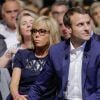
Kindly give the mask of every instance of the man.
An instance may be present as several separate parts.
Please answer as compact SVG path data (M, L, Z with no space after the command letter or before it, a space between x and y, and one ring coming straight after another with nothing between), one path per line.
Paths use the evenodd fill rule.
M3 19L1 23L0 24L0 34L4 36L5 37L5 41L7 45L7 48L11 47L11 46L16 44L17 42L18 44L16 33L17 33L16 28L16 19L17 15L20 10L20 6L18 2L14 0L8 0L4 2L2 6L2 17Z
M61 41L66 40L70 38L71 29L70 31L69 27L66 26L66 28L63 22L63 16L61 19L60 16L57 20L59 27L61 35L61 40L63 40Z
M49 53L49 59L45 67L45 68L38 78L35 85L32 87L30 91L28 96L28 100L41 100L41 96L46 90L49 85L50 80L55 76L57 80L57 95L55 99L56 100L100 100L100 42L96 41L92 36L91 38L91 19L87 12L86 12L81 8L72 8L68 10L68 11L64 16L64 21L65 27L67 24L71 30L71 38L66 41L60 43L51 47Z
M64 40L69 38L70 36L70 31L67 27L65 28L63 21L63 17L65 13L66 13L69 8L68 4L66 2L62 1L57 1L52 5L51 9L51 13L53 17L58 23L61 35L61 40Z

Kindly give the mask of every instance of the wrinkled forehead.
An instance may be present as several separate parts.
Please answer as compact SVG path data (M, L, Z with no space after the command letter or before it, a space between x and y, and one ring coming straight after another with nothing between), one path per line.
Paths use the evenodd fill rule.
M61 10L62 11L67 11L68 10L67 6L63 5L55 5L52 7L52 11L57 11Z
M15 9L19 10L20 9L20 5L16 2L12 1L8 1L10 2L6 2L2 7L2 9L6 11L7 10L17 10Z

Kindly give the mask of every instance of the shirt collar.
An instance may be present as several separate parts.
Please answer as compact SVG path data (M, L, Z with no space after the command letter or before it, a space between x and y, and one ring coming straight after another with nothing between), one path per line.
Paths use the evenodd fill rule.
M76 48L75 48L71 42L70 40L70 45L71 49L70 47L70 52L73 53L77 51L81 51L79 50L83 51L85 47L86 43L85 41L80 47Z

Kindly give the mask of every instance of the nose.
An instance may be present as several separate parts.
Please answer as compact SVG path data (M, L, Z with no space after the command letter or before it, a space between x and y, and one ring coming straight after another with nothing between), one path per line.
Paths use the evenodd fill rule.
M85 29L85 30L89 30L90 26L91 25L86 24L84 25Z
M13 13L12 11L11 16L13 19L16 19L17 15L14 11Z
M32 24L31 23L27 23L27 28L31 28L30 29L32 28Z
M36 39L38 36L39 38L39 34L38 30L35 34Z

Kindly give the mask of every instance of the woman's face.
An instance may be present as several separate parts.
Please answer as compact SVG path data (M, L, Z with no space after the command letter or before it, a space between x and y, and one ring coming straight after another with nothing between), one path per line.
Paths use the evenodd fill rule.
M27 36L31 36L31 31L33 22L33 18L31 16L27 15L28 16L23 16L20 21L20 32L23 36L23 37Z
M47 28L43 25L39 26L37 26L32 29L32 35L35 47L37 48L46 47L44 46L49 46L50 42L50 30L47 29L49 28Z

